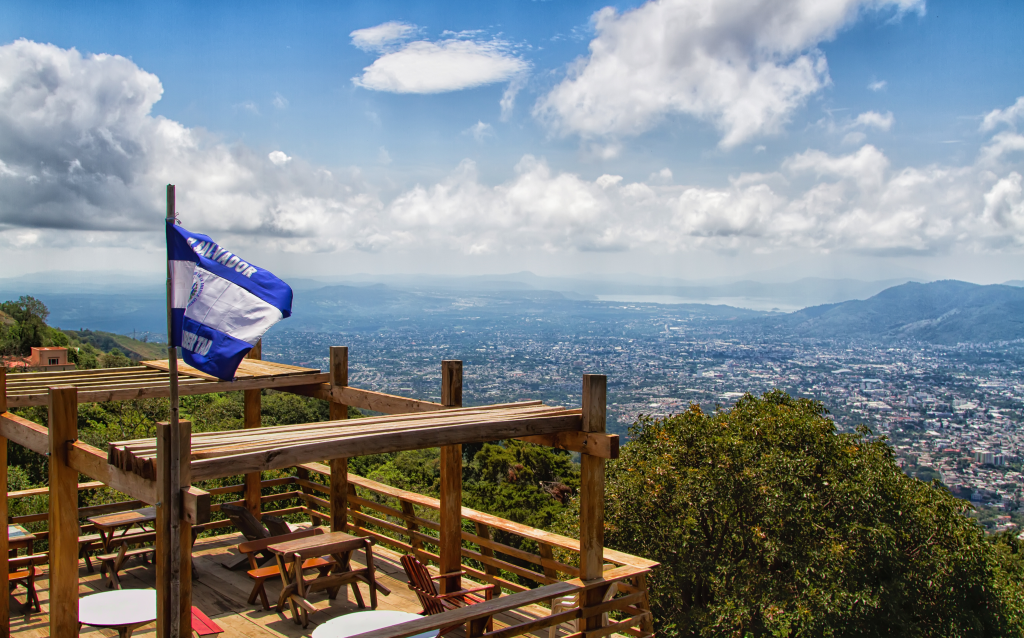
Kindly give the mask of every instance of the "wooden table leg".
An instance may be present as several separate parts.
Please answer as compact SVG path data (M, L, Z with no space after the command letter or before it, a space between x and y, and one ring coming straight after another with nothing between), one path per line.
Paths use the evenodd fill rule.
M375 572L371 547L371 543L369 539L365 539L365 555L366 571L370 595L371 605L371 609L376 609L377 605L377 593L375 576Z
M338 574L351 571L350 552L345 552L331 555L337 563L335 570ZM360 609L365 609L366 605L363 599L356 580L350 582L354 597Z
M301 565L303 560L299 554L294 554L293 559L292 566L295 571L293 575L297 588L297 595L300 599L305 600L306 594L305 583ZM293 601L293 610L297 604L301 618L301 624L304 629L308 624L308 613L306 607L297 601ZM296 616L296 622L299 622L299 618Z

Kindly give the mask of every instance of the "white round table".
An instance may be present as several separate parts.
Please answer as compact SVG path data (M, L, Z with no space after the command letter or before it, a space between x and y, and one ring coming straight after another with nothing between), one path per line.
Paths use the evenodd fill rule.
M330 620L317 626L312 633L312 638L344 638L371 631L388 627L410 621L425 618L417 614L405 612L388 610L369 610L350 613ZM413 638L437 638L439 631L435 629L410 637Z
M156 590L151 589L123 589L83 596L79 601L79 623L92 626L117 629L121 638L129 638L135 629L156 620L157 610Z

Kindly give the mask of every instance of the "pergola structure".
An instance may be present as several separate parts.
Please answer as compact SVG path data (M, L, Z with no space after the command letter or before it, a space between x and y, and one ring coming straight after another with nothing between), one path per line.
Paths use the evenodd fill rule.
M329 522L331 529L370 536L437 563L441 574L461 571L514 592L494 600L366 634L364 638L401 638L452 624L466 623L471 637L507 638L578 618L581 636L596 638L616 633L644 636L653 633L645 576L657 563L604 549L604 463L618 456L618 437L605 433L606 381L604 375L583 375L582 408L545 407L540 401L462 408L462 361L442 361L442 401L435 403L359 389L348 385L348 348L331 347L329 372L260 361L258 345L240 368L235 382L222 382L186 368L179 393L185 395L244 390L244 430L192 434L190 422L180 421L176 432L166 423L158 424L156 438L111 443L108 450L99 450L77 438L78 403L170 396L166 362L145 362L142 367L9 375L0 367L0 474L7 485L7 440L49 457L50 635L56 638L77 636L79 535L78 477L81 473L136 500L156 506L157 629L159 637L191 635L191 526L208 522L211 509L210 493L191 485L195 481L245 474L243 503L258 517L261 512L261 471L297 467L303 472L319 471L330 477L326 487L302 479L305 502L323 506L329 513L307 510ZM462 508L462 444L509 438L581 453L580 540L576 541ZM401 512L359 499L354 486L386 492L397 490L348 474L348 457L431 447L441 448L441 481L437 523L416 517L411 503L418 495L404 493ZM260 390L267 388L319 398L330 403L330 422L264 427L260 423ZM487 633L487 621L492 615L569 594L579 594L580 606L545 618ZM542 553L535 555L490 540L487 522L538 541ZM12 414L8 409L44 405L48 408L48 428ZM494 550L541 565L542 574L496 558ZM531 590L499 576L503 569L532 579L542 585ZM376 411L388 415L347 421L348 406ZM555 559L551 546L579 554L579 567ZM367 505L406 522L405 529L365 513ZM408 544L370 530L371 524L408 535ZM0 627L9 628L8 596L0 596ZM461 588L459 576L441 583L447 592ZM0 493L0 514L7 518L7 491ZM476 535L463 531L464 518L476 522ZM0 533L0 556L7 552L7 536ZM424 550L423 540L439 547L437 555ZM605 621L608 611L618 611L623 620ZM314 497L306 487L323 490L329 498ZM6 581L7 560L1 560L0 582ZM437 538L422 533L424 525L439 531ZM472 569L462 563L468 558L485 569ZM477 552L464 546L464 541L480 546ZM577 578L561 581L559 573ZM423 496L419 505L431 506Z

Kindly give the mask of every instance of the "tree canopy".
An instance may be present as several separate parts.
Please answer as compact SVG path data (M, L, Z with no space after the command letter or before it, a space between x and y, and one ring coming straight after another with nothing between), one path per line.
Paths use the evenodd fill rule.
M662 562L652 577L652 607L660 632L700 636L1022 636L1021 547L1015 537L988 542L979 526L965 515L970 507L936 483L930 485L904 475L894 461L891 447L864 427L851 434L839 434L820 403L774 391L760 397L746 396L731 409L706 414L695 405L683 414L661 420L642 418L634 425L620 459L609 464L607 478L606 545Z

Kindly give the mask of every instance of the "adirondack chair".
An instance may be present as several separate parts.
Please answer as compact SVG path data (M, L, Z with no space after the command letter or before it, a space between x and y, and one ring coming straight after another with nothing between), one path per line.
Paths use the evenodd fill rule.
M269 538L274 535L247 509L238 505L222 504L221 511L230 519L232 523L243 535L247 541L255 541ZM229 569L234 570L249 566L249 558L243 555L239 560L225 566ZM260 564L264 565L275 560L274 554L264 549L260 554L262 560Z
M262 517L262 523L265 525L271 536L276 536L293 533L298 529L288 523L282 518L268 514L264 514Z
M448 577L465 575L464 571L432 576L424 565L414 555L403 555L401 561L409 580L409 588L415 592L423 608L420 615L433 615L492 599L495 585L491 584L470 589L464 589L444 594L438 592L435 581ZM462 626L462 622L439 630L442 635ZM488 619L487 632L493 631L493 619Z

